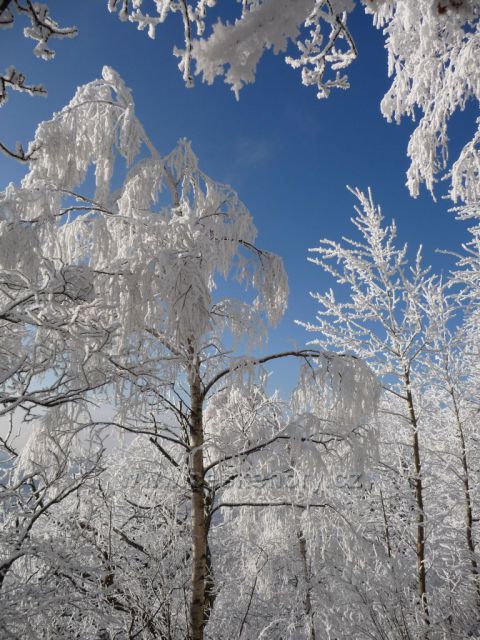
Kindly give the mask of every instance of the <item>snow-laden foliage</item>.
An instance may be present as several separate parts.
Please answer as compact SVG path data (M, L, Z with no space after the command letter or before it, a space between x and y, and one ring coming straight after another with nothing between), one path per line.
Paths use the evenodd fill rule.
M127 629L145 638L168 637L180 640L187 636L191 553L189 540L192 533L188 462L185 449L174 442L155 437L139 435L131 443L104 456L92 482L86 477L79 490L51 509L49 518L40 518L31 531L29 544L6 575L1 622L6 633L26 637L41 628L54 637L69 637L74 631L82 640L100 635L126 637ZM326 545L319 528L326 510L336 508L325 499L326 473L338 463L335 452L340 440L332 441L331 434L317 427L316 462L291 445L296 442L287 431L294 416L286 403L265 392L266 375L259 378L247 396L239 384L222 390L212 398L205 415L206 478L208 526L207 600L209 609L206 637L231 638L232 630L242 628L246 638L276 638L280 632L293 639L304 624L304 590L298 590L298 581L303 585L310 572L306 549L321 556ZM64 429L65 412L48 417L31 440L42 439L36 452L30 444L22 455L25 470L48 470L41 462L50 447L53 457L69 434ZM81 459L80 425L95 427L87 415L77 416L79 428L71 438L76 440L75 471ZM171 428L170 437L180 437L180 430ZM312 590L312 602L316 603L320 593ZM82 445L92 447L93 440L86 439ZM283 602L282 610L270 604Z
M426 0L411 2L404 0L376 2L374 8L367 7L373 13L375 25L384 30L388 55L388 70L394 81L381 102L382 113L389 120L398 121L406 115L416 120L416 112L420 111L421 116L410 139L408 152L411 162L407 175L407 185L412 195L417 196L422 182L432 193L438 174L448 168L448 126L450 118L458 111L463 111L469 101L479 103L480 91L476 70L480 52L480 7L475 0L448 2ZM454 202L474 203L479 201L479 151L478 144L480 119L476 124L472 123L473 135L454 160L447 175L451 185L449 195Z
M427 318L422 303L423 288L431 279L428 268L423 268L420 248L412 265L408 263L406 246L396 247L396 222L384 226L381 208L374 203L371 192L365 194L358 190L352 190L359 203L355 208L356 214L352 221L358 232L359 239L344 239L343 243L324 239L320 246L310 250L314 257L308 258L332 275L340 285L347 286L351 297L345 302L338 300L333 290L312 296L320 303L316 324L306 324L307 330L319 332L322 336L313 342L326 347L332 346L352 353L370 363L379 375L387 376L398 371L401 376L408 371L411 363L422 350L424 343L422 331Z
M147 328L185 353L206 333L225 324L238 333L243 333L247 325L256 330L264 312L270 323L277 323L286 305L287 283L281 262L277 257L254 246L256 232L249 213L230 187L216 183L199 170L197 158L183 139L169 155L161 156L155 151L135 116L131 94L116 73L106 67L103 79L80 88L71 102L50 121L39 125L33 145L38 148L35 160L21 187L10 186L3 195L2 207L12 219L30 222L41 236L41 248L29 258L29 269L39 272L35 260L41 251L62 272L67 295L79 286L78 294L84 301L102 298L105 308L110 308L111 322L119 322L119 309L124 337L134 329ZM212 303L211 297L216 275L226 277L232 269L240 283L253 284L259 294L247 314L242 306L227 300ZM123 157L129 167L121 187L110 189L117 156ZM93 197L77 192L94 166L96 189ZM146 145L147 155L137 156L142 144ZM5 238L11 248L20 240Z
M51 15L47 4L38 2L14 0L3 0L0 4L0 28L11 28L20 16L25 16L29 24L23 30L24 36L34 40L36 44L33 50L35 56L44 60L50 60L55 56L55 52L51 47L51 39L60 38L73 38L77 33L77 29L73 27L61 27ZM11 89L16 91L25 92L31 95L46 95L46 88L41 84L28 84L24 74L12 64L0 77L0 107L4 105L8 98L8 91ZM17 144L16 150L11 150L0 142L0 151L21 161L28 161L33 155L25 152L21 144Z
M165 21L169 13L180 13L184 27L184 49L175 49L174 54L180 58L179 67L187 84L191 85L193 81L192 60L195 64L195 74L201 75L206 82L211 83L218 76L222 76L238 98L240 91L245 84L254 82L257 65L266 50L272 49L274 53L285 52L291 43L295 43L298 50L297 57L287 56L285 61L293 67L301 69L303 84L317 86L318 97L327 97L332 88L348 88L348 78L339 71L348 66L357 56L356 47L346 25L346 16L356 6L353 0L247 0L241 3L240 15L231 23L228 16L221 17L212 25L209 20L211 11L217 4L216 0L199 0L194 3L180 2L173 0L152 3L142 0L138 0L132 4L125 0L109 0L110 11L119 10L120 18L135 23L141 30L146 29L150 38L155 38L157 27ZM151 7L157 15L152 15L147 10Z
M44 3L34 2L28 1L23 4L14 0L6 0L0 6L0 27L7 28L12 27L16 18L21 15L25 15L30 23L24 30L24 36L30 38L37 42L34 48L34 55L45 60L51 59L56 53L48 47L50 38L57 38L74 37L77 32L76 27L60 27L50 13L48 5Z
M5 476L7 535L3 563L0 568L5 604L0 622L5 633L26 637L43 628L49 637L159 637L203 639L207 629L226 639L231 623L238 624L238 608L229 614L215 605L229 584L228 515L244 508L291 509L323 508L324 475L335 463L356 468L372 454L374 436L367 424L376 407L378 388L374 374L357 358L307 349L254 357L251 346L260 346L267 326L278 322L286 306L288 288L281 258L254 246L256 231L250 215L232 188L217 183L203 173L189 143L183 139L169 155L159 155L136 117L131 93L113 69L105 68L101 79L79 88L71 103L38 127L32 146L36 156L20 186L10 185L0 196L5 251L1 254L2 347L6 355L0 401L11 422L8 434L0 440ZM294 401L287 403L266 392L267 375L261 366L287 356L305 364ZM113 428L139 437L112 456L105 454L106 436ZM247 290L243 300L216 296L215 278L233 279ZM21 453L17 450L14 433L22 417L31 425L31 434ZM238 339L250 349L245 356L226 350ZM300 483L293 487L281 485L292 474ZM56 553L52 548L56 535L62 537ZM273 621L266 615L265 630Z
M332 600L326 619L333 637L403 638L408 637L456 638L479 637L480 586L477 547L477 483L478 447L474 435L478 405L478 322L475 301L459 288L460 273L448 282L422 267L419 251L412 263L406 246L396 246L396 224L387 224L371 195L355 191L360 204L352 221L358 235L353 239L343 238L341 242L323 240L311 259L334 277L340 288L337 297L331 292L314 295L320 306L316 322L306 326L318 335L314 342L323 348L347 350L366 361L380 377L384 391L379 407L378 456L370 459L367 492L353 492L346 510L341 510L356 532L335 557L334 567L341 567L339 574L331 570L330 594L347 591L348 613L342 610L338 595ZM341 524L343 536L351 533Z
M231 15L223 15L212 25L207 19L218 2L201 0L195 3L172 1L150 3L146 0L130 3L125 0L109 0L110 11L120 8L121 17L131 21L154 37L157 26L165 21L169 13L181 13L184 26L185 49L174 51L180 58L180 68L187 84L193 83L192 60L197 74L209 83L221 75L237 96L245 84L254 82L257 65L266 50L287 53L285 60L291 67L301 69L303 84L316 86L318 98L327 98L332 88L348 89L349 82L344 70L356 59L355 33L351 34L346 23L355 7L372 15L374 26L383 31L388 57L388 75L392 77L392 84L381 103L382 114L390 121L399 122L404 116L418 122L408 144L408 152L411 162L407 175L407 184L411 194L416 197L423 182L433 195L435 183L440 175L449 180L449 197L455 202L471 204L479 201L479 174L478 123L472 123L473 135L453 161L448 161L448 127L450 119L469 104L480 99L476 70L480 51L480 7L475 0L246 0L232 22ZM289 54L294 45L299 49L297 55ZM149 5L158 15L151 15L146 9Z
M480 45L480 8L476 0L243 0L237 11L231 7L222 15L216 0L153 0L108 0L108 11L118 12L120 19L130 21L154 39L158 27L172 14L178 14L183 24L184 40L183 48L175 48L174 53L180 59L179 67L188 86L192 86L194 74L200 75L208 84L221 75L237 96L244 85L255 81L256 68L266 50L285 53L285 63L301 71L303 85L315 85L318 98L326 98L333 88L348 89L349 81L344 70L357 58L358 52L347 22L354 8L372 14L374 26L383 31L388 57L388 73L393 83L381 102L382 113L390 121L399 122L404 116L418 122L408 144L408 155L411 161L407 174L407 184L411 194L417 196L422 183L433 193L439 176L449 180L449 197L455 202L471 205L479 202L479 121L472 123L472 136L451 163L448 159L448 127L450 119L470 103L478 102L480 96L476 71ZM47 45L51 38L76 36L76 29L59 27L50 15L47 4L15 1L0 4L0 26L12 26L18 14L26 15L32 26L25 29L25 35L36 40L35 54L47 59L54 55ZM25 76L12 65L0 78L0 103L5 102L9 88L34 94L45 92L43 85L26 85ZM25 162L35 156L36 146L25 152L21 146L15 152L0 144L1 150Z
M375 391L376 379L371 370L360 359L347 355L336 357L326 353L315 368L308 365L303 366L300 375L299 383L294 393L294 407L299 412L306 411L321 415L324 410L329 419L336 424L342 423L346 429L360 424L371 417L375 410L377 398Z
M348 88L348 79L337 72L333 78L324 78L328 63L334 71L346 67L356 56L356 51L352 40L341 18L341 12L335 4L336 13L329 2L314 2L307 0L293 3L288 0L268 0L254 5L233 24L218 22L213 26L212 34L206 39L196 39L192 41L191 54L196 62L196 73L202 75L204 80L211 84L217 75L225 75L225 82L229 84L238 98L243 85L254 82L257 64L266 49L273 49L274 53L285 52L290 42L297 42L299 57L287 57L286 62L295 68L301 68L303 84L316 85L319 97L327 97L332 87ZM330 26L330 37L324 43L323 22ZM308 29L308 37L300 38L301 27ZM336 48L343 37L346 43L345 50ZM351 8L352 2L342 3Z

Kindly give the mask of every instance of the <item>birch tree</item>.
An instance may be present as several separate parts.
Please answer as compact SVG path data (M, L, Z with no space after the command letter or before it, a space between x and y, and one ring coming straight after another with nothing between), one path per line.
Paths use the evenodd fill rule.
M418 400L415 396L415 381L419 367L419 358L425 348L426 315L422 307L423 291L429 280L428 270L422 267L420 251L412 265L407 264L407 247L395 247L396 225L384 226L381 210L374 203L370 192L366 195L356 189L354 194L359 201L353 223L359 233L359 240L344 240L344 244L324 239L319 247L311 250L315 255L310 261L321 266L340 284L346 285L349 297L347 302L339 302L332 290L324 294L313 294L320 306L316 323L305 324L307 329L321 335L312 342L316 345L352 352L368 362L382 379L387 392L400 400L403 405L403 418L410 427L413 470L411 480L415 498L417 586L419 603L422 609L425 624L430 625L426 572L427 566L425 539L426 531L421 440L419 429Z
M53 262L87 272L94 295L88 309L108 330L109 339L99 354L109 375L100 381L115 390L110 403L118 409L109 424L148 436L168 464L184 479L190 500L191 543L188 632L192 640L203 638L213 601L209 570L208 530L215 505L215 469L265 448L283 434L280 427L260 439L242 443L239 449L230 443L220 446L215 425L206 425L205 410L214 394L231 379L243 380L244 394L250 394L255 367L286 357L299 358L317 371L316 386L328 386L335 394L346 399L345 414L366 411L373 406L376 386L368 369L356 359L303 350L254 357L229 355L222 342L227 330L234 339L242 337L257 345L265 335L267 325L277 323L287 303L287 281L280 258L255 246L255 228L249 213L230 187L216 183L202 172L188 142L182 140L170 154L161 157L135 116L132 95L113 69L105 68L101 79L79 88L73 100L50 121L41 124L32 143L39 151L20 187L10 186L3 196L3 205L14 219L46 221L38 230L42 255ZM214 298L215 278L220 275L255 289L255 298L245 301ZM95 193L90 193L84 186L90 166L95 170Z
M2 194L0 208L0 355L0 459L1 475L0 498L2 506L0 589L5 614L2 618L3 632L11 634L11 625L20 612L13 604L20 596L19 585L11 574L21 574L25 567L36 562L39 556L48 551L42 541L35 542L37 526L62 502L101 472L100 460L102 455L101 438L91 440L91 447L80 454L75 444L77 435L83 431L77 419L80 404L88 392L103 385L108 380L108 366L101 366L100 350L109 340L112 328L102 324L102 319L93 302L93 287L88 269L83 266L65 265L53 255L50 260L43 253L41 238L49 224L41 215L29 215L29 202L25 201L14 214L6 195ZM33 430L38 455L32 459L20 451ZM71 425L70 433L66 436L62 421Z
M457 292L449 292L445 284L440 281L427 288L426 297L429 319L429 357L428 362L432 384L435 391L445 397L443 411L439 410L439 398L437 394L433 401L439 414L447 414L447 420L451 421L455 438L459 470L456 474L462 485L464 533L468 553L477 610L480 605L480 593L479 570L476 550L477 538L474 525L478 518L474 512L474 501L472 496L476 493L474 486L475 480L470 457L475 455L475 445L470 439L470 433L478 411L478 377L476 361L476 349L472 340L472 332L459 315L464 310L458 300L459 296Z

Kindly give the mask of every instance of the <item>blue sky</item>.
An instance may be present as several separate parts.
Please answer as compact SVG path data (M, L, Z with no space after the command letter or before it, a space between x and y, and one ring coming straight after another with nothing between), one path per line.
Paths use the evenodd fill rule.
M322 291L334 283L319 268L307 262L307 250L324 237L337 239L352 232L350 221L354 199L344 186L371 187L387 219L396 218L400 237L413 248L423 243L425 258L438 270L449 270L453 259L435 253L436 248L456 250L468 237L465 225L455 220L447 202L434 202L426 192L414 201L405 188L406 149L412 124L408 121L399 126L385 122L378 107L388 85L382 35L371 27L371 19L357 9L349 23L359 50L359 58L349 69L351 89L332 93L328 100L317 101L314 90L302 86L299 73L284 65L282 57L267 53L258 69L256 85L244 87L239 103L222 81L208 87L198 79L193 89L186 89L171 52L174 44L181 45L181 26L174 15L158 30L155 42L106 11L106 0L83 0L79 2L51 2L51 11L61 25L78 25L78 38L52 42L58 56L51 62L38 61L32 54L33 41L22 38L19 22L15 29L0 31L0 58L3 69L13 64L26 73L29 82L43 82L50 93L46 99L11 93L7 105L0 110L0 139L13 146L18 139L25 143L32 137L37 123L48 118L71 98L77 86L98 77L105 63L115 68L133 91L137 113L160 152L167 153L181 136L190 139L204 171L217 180L231 184L251 211L259 232L258 245L282 255L289 275L291 293L289 309L282 324L271 335L268 350L276 351L303 344L308 337L302 329L294 325L294 319L314 320L316 303L309 298L308 291ZM474 116L467 111L454 119L450 135L454 150L470 136ZM2 156L0 160L0 188L22 176L21 165ZM289 381L289 372L283 369L281 387Z

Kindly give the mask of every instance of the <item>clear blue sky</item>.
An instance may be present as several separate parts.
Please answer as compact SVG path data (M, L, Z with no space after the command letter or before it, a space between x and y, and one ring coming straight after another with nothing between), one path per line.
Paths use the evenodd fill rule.
M256 85L244 87L239 103L223 82L207 87L199 79L193 89L186 89L171 52L174 44L182 44L181 26L173 15L158 31L155 41L107 12L106 0L50 1L51 10L62 26L74 24L80 29L77 38L51 42L58 55L50 63L38 60L32 55L33 41L22 38L20 21L13 30L0 30L0 56L2 69L14 64L26 73L29 82L43 82L50 93L46 99L11 93L7 105L0 110L0 139L13 146L17 140L28 142L38 122L48 118L71 98L77 86L98 77L105 63L115 68L133 91L137 113L160 152L167 153L181 136L190 139L204 171L217 180L231 184L249 208L259 231L258 245L282 255L289 275L291 292L289 310L281 326L270 335L269 351L288 349L294 341L301 346L309 336L293 323L293 319L314 320L316 306L307 293L331 287L332 281L306 260L308 248L316 246L320 238L350 235L353 198L345 189L346 184L363 188L370 186L387 219L396 218L400 238L414 248L422 242L426 259L437 270L450 268L452 259L434 253L436 248L455 249L467 239L466 226L455 220L444 201L434 203L428 193L412 200L404 185L407 165L406 150L411 123L406 122L400 126L387 123L380 114L379 102L387 88L386 55L381 34L372 28L370 18L357 9L349 23L359 50L359 58L349 69L351 89L332 93L328 100L317 101L314 89L301 86L299 73L286 66L280 56L267 53L258 69ZM455 119L450 135L455 149L470 136L474 117L468 111ZM18 163L0 156L1 187L20 178L23 171ZM281 386L289 380L286 368L281 375Z

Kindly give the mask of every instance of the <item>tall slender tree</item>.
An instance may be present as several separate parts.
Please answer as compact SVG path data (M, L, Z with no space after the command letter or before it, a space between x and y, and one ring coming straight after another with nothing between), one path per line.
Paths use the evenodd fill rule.
M342 243L324 239L319 247L311 250L315 255L311 260L333 276L338 284L347 286L348 302L338 302L333 292L313 295L320 305L316 323L305 324L307 329L320 335L311 343L322 347L351 352L368 362L383 381L385 391L399 400L403 406L403 418L410 427L410 432L413 469L409 477L415 497L416 556L418 597L426 626L430 623L427 582L426 527L421 439L415 384L421 371L420 358L426 346L426 316L423 304L424 290L429 281L428 269L422 267L420 250L412 266L407 263L407 247L396 248L395 244L396 232L395 223L385 227L380 208L374 204L371 193L366 194L354 189L359 205L352 221L359 234L359 240L346 240Z

